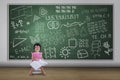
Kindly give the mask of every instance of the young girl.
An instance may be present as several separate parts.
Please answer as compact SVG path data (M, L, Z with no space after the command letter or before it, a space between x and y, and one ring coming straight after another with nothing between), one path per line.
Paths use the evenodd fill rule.
M41 48L41 45L38 43L34 44L35 53L34 51L32 54L32 62L35 61L39 62L40 67L41 65L40 69L43 75L46 75L46 73L43 67L43 66L47 65L47 62L43 61L42 52L40 52ZM29 75L32 75L32 73L34 70L32 67L29 73Z

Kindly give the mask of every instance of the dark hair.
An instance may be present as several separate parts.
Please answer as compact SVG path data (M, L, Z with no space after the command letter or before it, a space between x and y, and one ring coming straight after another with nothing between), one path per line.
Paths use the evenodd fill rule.
M35 50L35 46L40 46L40 50L41 49L41 45L39 43L35 43L33 47Z

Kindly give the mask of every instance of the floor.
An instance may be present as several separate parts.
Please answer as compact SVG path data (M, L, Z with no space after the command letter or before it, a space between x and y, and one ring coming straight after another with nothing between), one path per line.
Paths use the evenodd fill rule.
M0 80L120 80L120 68L46 68L46 72L47 74L46 76L40 75L34 75L30 76L28 75L30 68L0 68Z

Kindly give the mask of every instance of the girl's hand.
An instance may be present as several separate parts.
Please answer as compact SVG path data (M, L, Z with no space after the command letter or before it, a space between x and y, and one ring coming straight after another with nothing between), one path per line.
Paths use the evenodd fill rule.
M35 58L33 59L31 60L33 61L39 61L39 59Z

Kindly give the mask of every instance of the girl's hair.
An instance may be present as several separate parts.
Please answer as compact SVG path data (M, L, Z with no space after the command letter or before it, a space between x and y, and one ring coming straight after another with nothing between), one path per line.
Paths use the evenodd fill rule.
M39 43L35 43L33 47L35 50L35 46L39 46L41 50L41 45Z

